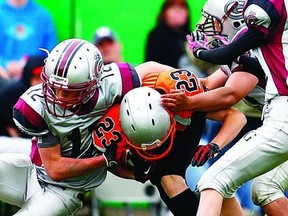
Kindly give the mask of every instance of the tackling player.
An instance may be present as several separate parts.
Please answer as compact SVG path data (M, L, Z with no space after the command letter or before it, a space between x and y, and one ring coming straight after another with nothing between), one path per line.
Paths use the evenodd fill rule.
M112 104L119 102L125 93L132 89L141 85L141 78L151 71L158 72L171 69L171 67L153 62L144 63L134 68L127 63L114 63L104 66L101 54L97 48L89 42L79 39L68 39L58 44L48 55L41 76L44 83L29 88L20 98L14 108L14 119L17 126L26 133L36 136L40 154L43 165L35 167L31 162L30 158L19 154L2 154L0 160L1 174L9 169L9 175L2 175L0 180L3 187L0 192L0 199L11 204L21 207L16 215L74 215L82 205L82 201L84 194L101 184L106 177L107 167L111 166L115 155L116 147L112 146L100 151L94 147L91 133L97 120L101 118Z

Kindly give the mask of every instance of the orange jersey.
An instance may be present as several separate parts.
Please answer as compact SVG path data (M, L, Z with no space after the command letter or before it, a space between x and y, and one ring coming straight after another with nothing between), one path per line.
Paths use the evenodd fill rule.
M144 77L142 81L142 86L147 86L153 88L157 90L162 94L169 93L171 89L178 89L183 91L187 96L192 96L204 92L204 88L199 79L195 74L186 70L178 69L180 70L174 70L158 73L151 73ZM180 111L175 113L174 117L177 122L177 130L182 130L190 124L190 116L192 115L192 111Z
M97 121L97 123L92 133L92 137L94 146L100 151L104 152L107 147L112 144L118 145L116 157L116 161L121 164L127 168L133 168L133 163L130 159L133 153L135 155L133 148L128 145L125 139L123 132L121 128L120 117L120 104L116 104L111 107L101 119Z
M96 125L92 133L92 136L95 147L101 151L104 152L107 147L116 142L119 146L119 143L124 142L122 138L123 130L122 132L119 115L120 108L120 104L116 104L109 108L109 109L103 117L99 120L98 120Z

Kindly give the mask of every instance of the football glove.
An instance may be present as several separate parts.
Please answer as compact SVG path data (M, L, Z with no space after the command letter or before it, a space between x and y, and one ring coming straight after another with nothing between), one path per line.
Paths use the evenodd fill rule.
M195 31L190 34L192 35L187 35L186 38L188 42L189 46L189 48L192 52L195 57L198 58L199 58L199 55L200 51L207 50L209 50L208 40L207 36L199 31Z
M227 36L219 35L214 35L213 38L214 36L214 40L212 42L212 47L215 48L226 46L229 44L228 38Z
M203 165L210 159L215 157L220 151L220 149L218 145L214 143L210 143L206 145L198 145L192 158L191 163L192 166L196 166L198 167Z
M116 159L117 145L116 143L112 143L109 147L107 147L105 152L102 154L106 162L107 167L109 167L117 164Z
M150 162L142 158L136 154L134 153L131 158L132 162L134 166L134 176L135 180L141 182L141 183L145 183L148 179L149 180L154 169L154 167L155 167L153 162Z

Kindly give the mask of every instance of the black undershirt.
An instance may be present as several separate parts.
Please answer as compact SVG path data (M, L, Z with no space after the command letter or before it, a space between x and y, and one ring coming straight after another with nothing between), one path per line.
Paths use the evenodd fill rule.
M199 58L204 61L214 64L219 65L229 64L243 54L248 51L259 46L263 40L264 34L258 30L253 28L251 28L240 37L239 38L228 45L224 47L221 47L210 50L204 50L199 52Z

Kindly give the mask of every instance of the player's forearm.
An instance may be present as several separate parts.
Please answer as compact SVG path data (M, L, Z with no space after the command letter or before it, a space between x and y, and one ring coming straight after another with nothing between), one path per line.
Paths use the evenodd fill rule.
M61 157L59 160L55 161L43 161L44 166L47 173L50 178L55 181L76 177L87 174L96 169L106 166L106 162L103 156L101 155L99 156L89 158L81 159L80 159Z
M189 100L187 106L187 110L202 111L207 111L205 112L220 110L229 108L239 101L239 99L233 94L233 90L230 88L224 87L220 87L222 88L215 89L211 91L205 92L201 94L196 95L189 97Z
M218 133L211 141L211 143L215 143L219 145L220 149L224 148L224 147L232 141L238 134L246 123L247 121L245 115L242 113L233 109L229 109L223 120L223 124Z
M118 165L115 165L111 167L109 167L109 171L115 175L122 178L129 179L134 179L133 170L127 168L122 166L121 164L116 164Z
M224 47L222 47L210 50L201 51L198 56L201 60L206 61L213 64L220 65L229 64L238 57L243 54L249 50L259 46L264 36L264 34L260 31L256 29L251 28L236 40Z

